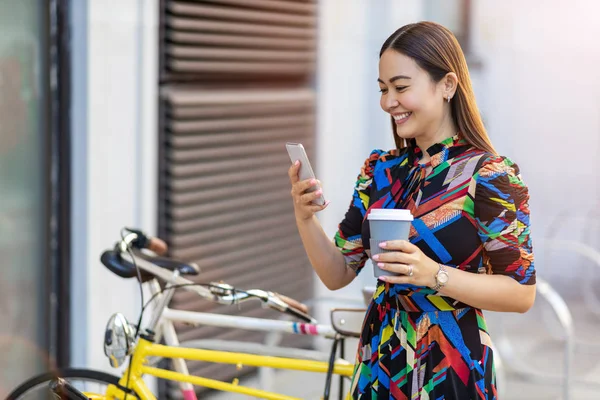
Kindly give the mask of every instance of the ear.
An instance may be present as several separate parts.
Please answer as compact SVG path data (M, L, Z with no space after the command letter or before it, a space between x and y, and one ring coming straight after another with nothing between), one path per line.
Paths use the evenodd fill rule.
M442 86L442 93L445 99L454 97L459 83L457 75L453 72L448 72L440 82Z

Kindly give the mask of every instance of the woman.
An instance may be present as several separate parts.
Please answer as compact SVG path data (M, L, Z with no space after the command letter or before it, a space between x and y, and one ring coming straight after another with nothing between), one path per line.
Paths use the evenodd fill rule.
M366 314L356 360L356 368L351 390L354 399L497 399L491 342L481 310L526 313L535 300L535 274L529 228L528 189L520 178L519 169L510 159L497 155L486 132L476 105L464 55L452 33L436 23L423 22L402 27L387 39L380 52L378 84L381 92L381 108L390 114L397 148L387 152L375 149L366 161L357 180L351 204L332 242L327 239L314 214L325 207L310 204L321 192L306 193L306 189L318 182L298 180L298 164L289 170L297 225L312 266L328 288L334 290L348 285L360 271L368 257L369 227L366 218L370 210L376 208L408 208L414 217L408 241L396 240L381 244L388 252L373 257L380 268L393 272L395 276L379 278L374 296Z

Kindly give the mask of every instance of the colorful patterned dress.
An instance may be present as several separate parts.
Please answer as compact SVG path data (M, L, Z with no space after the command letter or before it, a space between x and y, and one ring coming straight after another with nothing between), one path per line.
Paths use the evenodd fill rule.
M502 274L528 285L536 283L529 225L528 190L521 179L517 165L507 158L493 155L474 148L457 135L427 149L431 159L428 164L419 164L422 153L413 139L406 149L385 152L375 149L366 161L356 184L352 202L335 236L335 243L344 255L348 266L359 273L366 261L370 235L366 217L372 208L403 208L411 210L414 217L409 240L436 262L474 273ZM354 399L458 399L497 399L491 343L482 311L448 297L437 295L431 288L408 285L396 285L377 281L377 287L363 323L351 392Z

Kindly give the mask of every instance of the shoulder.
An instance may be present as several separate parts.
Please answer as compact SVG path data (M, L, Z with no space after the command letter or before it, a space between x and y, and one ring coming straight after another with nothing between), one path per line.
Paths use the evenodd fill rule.
M481 197L493 199L497 201L524 203L529 197L528 187L522 179L520 167L511 158L500 155L489 155L483 161L475 177L477 185L477 197Z
M478 178L491 178L503 176L518 178L520 179L521 171L517 163L507 156L497 155L486 153L482 158L478 172Z

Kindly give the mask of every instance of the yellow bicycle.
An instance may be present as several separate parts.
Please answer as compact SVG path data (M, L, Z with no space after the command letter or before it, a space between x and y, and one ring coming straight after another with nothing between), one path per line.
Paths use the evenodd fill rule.
M124 278L138 277L139 282L147 285L152 296L143 308L137 326L129 323L122 314L117 313L110 318L105 331L104 348L111 365L117 367L130 362L120 377L91 370L72 369L37 376L23 383L9 395L8 400L38 398L39 394L52 392L63 399L157 399L142 377L149 376L178 382L185 400L196 400L195 385L226 392L242 394L265 399L293 400L298 398L269 391L189 374L185 361L190 360L289 370L303 371L327 374L323 398L329 399L332 375L340 376L340 399L343 399L343 379L351 378L354 367L352 363L337 357L338 348L342 348L345 338L359 335L343 327L348 313L365 312L361 309L332 309L332 325L317 324L302 304L279 294L258 289L240 290L223 283L196 284L184 276L199 274L198 266L157 255L166 251L166 245L158 239L149 237L136 229L127 229L114 248L103 253L101 260L108 269ZM209 325L225 328L247 329L327 337L333 340L331 352L327 355L314 351L246 343L236 351L235 343L214 341L195 342L188 345L179 342L173 322ZM176 289L191 290L204 298L222 304L235 304L253 299L259 300L267 306L300 319L305 322L232 316L170 309L168 305ZM157 368L157 359L172 358L173 370ZM145 327L141 327L142 315L152 304L152 315ZM159 284L158 279L165 282L164 287Z

